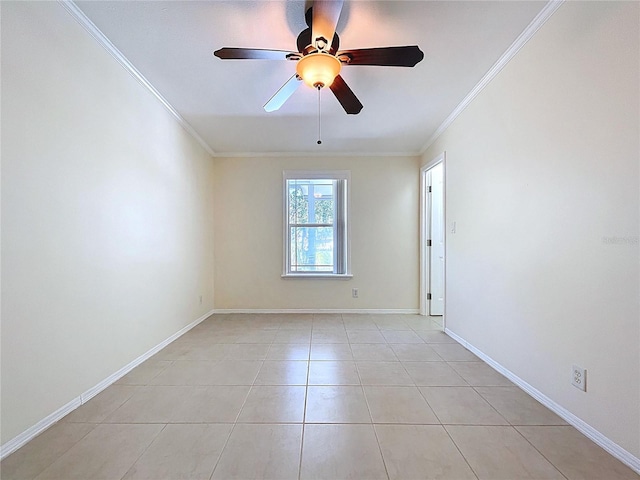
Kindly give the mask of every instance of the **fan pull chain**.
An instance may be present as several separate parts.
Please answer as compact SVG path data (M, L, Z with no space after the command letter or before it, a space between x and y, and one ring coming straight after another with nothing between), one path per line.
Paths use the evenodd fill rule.
M321 103L320 98L321 85L317 85L318 95L318 138L317 143L318 145L322 144L321 135Z

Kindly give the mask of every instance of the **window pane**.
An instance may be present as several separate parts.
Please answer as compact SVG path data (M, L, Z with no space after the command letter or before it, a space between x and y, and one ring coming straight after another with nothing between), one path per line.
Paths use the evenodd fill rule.
M331 224L334 222L334 183L331 179L324 180L306 179L298 179L294 180L287 180L288 208L289 223L296 224L314 223Z
M334 203L333 198L323 198L321 199L315 199L314 203L315 217L315 223L333 224L334 220Z
M308 186L300 184L296 181L288 181L288 199L289 221L291 223L308 223L308 209L309 205L308 198Z
M333 227L290 227L290 246L291 272L331 272L335 269L333 263L334 255L333 232Z
M309 213L313 223L333 223L334 213L333 215L334 205L333 199L334 195L333 180L329 179L311 180L309 196Z

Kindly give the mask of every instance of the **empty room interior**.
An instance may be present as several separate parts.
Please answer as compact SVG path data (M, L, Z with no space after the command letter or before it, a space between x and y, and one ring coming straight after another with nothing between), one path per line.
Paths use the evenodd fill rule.
M181 1L1 1L1 359L1 479L418 479L639 479L640 468L640 1Z

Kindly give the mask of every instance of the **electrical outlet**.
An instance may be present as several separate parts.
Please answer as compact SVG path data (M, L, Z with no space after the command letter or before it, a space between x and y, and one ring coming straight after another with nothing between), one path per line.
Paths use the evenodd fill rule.
M572 374L571 381L572 385L581 390L586 392L586 370L578 366L574 365L572 367Z
M358 298L359 292L358 293L358 288L353 288L352 291L352 297L354 298Z

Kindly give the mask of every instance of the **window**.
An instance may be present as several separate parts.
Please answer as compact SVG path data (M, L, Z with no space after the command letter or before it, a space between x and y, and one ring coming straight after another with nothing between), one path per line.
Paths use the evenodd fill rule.
M348 262L349 253L348 206L348 187L349 171L329 172L298 172L284 171L284 226L284 269L283 276L308 277L351 277Z

